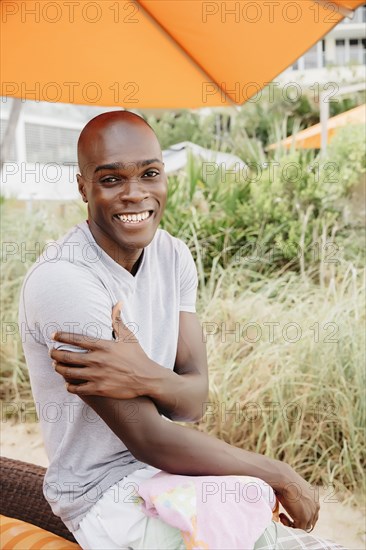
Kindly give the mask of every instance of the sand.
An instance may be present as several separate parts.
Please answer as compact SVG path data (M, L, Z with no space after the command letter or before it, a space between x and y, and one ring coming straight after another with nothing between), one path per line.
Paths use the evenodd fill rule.
M362 550L366 549L365 511L341 501L340 497L330 489L319 488L319 495L321 506L320 518L314 532L319 536L333 540L343 545L349 550ZM1 422L1 444L0 449L1 455L16 459L22 460L47 467L47 457L43 445L38 424L12 424L11 421Z

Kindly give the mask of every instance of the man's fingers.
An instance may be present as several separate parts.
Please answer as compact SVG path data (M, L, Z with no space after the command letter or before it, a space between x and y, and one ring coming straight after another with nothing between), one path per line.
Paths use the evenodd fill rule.
M294 520L293 524L290 526L299 529L306 530L308 523L305 519L300 519L302 520Z
M288 527L294 527L294 522L285 514L280 512L279 517L282 524Z
M312 521L308 523L306 530L308 532L314 531L313 530L318 520L319 516L319 512L317 512Z
M138 341L137 340L134 335L132 331L125 325L121 317L122 303L120 300L112 309L112 324L114 332L115 340L117 341L130 342L134 343Z
M280 512L279 516L281 523L287 527L295 528L300 529L306 530L311 528L314 527L315 523L309 522L307 524L306 520L300 519L302 520L296 520L296 518L293 522L286 514Z
M73 394L80 395L97 395L98 393L96 389L92 383L91 382L87 382L83 384L77 384L77 385L69 383L66 383L66 388L68 392Z
M52 334L51 338L56 341L77 346L89 350L93 350L101 348L101 339L99 338L68 332L59 331Z
M91 380L93 377L92 373L89 368L82 368L70 367L69 365L65 365L57 362L53 362L55 363L54 367L56 372L57 372L61 375L66 379L81 380Z
M59 350L52 348L49 354L52 359L59 363L71 364L76 365L83 365L87 366L91 365L92 359L92 353L86 353L74 352L67 350Z

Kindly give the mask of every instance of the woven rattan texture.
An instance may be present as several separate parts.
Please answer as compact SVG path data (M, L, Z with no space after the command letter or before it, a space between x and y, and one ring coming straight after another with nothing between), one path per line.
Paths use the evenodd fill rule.
M59 518L53 514L51 509L43 494L43 481L46 470L42 467L28 463L3 457L0 457L0 513L6 516L15 518L33 524L73 542L77 542Z

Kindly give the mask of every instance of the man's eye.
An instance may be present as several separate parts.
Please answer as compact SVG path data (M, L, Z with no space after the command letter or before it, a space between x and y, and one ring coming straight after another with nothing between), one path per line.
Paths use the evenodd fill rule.
M114 183L119 180L118 179L118 178L114 176L110 176L106 177L100 180L102 184L103 183Z
M159 175L159 172L156 170L147 170L149 171L145 172L143 177L147 176L148 177L155 177Z

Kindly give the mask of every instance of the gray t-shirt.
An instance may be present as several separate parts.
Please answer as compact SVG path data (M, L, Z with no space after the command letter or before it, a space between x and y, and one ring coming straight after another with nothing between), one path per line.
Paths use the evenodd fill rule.
M135 276L118 264L97 245L89 229L88 223L84 221L73 228L60 240L47 246L27 274L22 287L19 308L19 325L26 361L29 368L32 390L50 464L44 481L44 493L55 514L60 516L69 529L74 531L91 506L100 498L105 490L129 474L145 465L135 459L124 445L97 414L77 396L67 392L63 377L54 371L47 350L52 347L81 350L51 341L51 334L59 329L112 340L112 308L118 301L122 301L122 319L136 336L147 355L153 360L166 368L173 369L177 350L180 311L195 312L197 284L197 271L187 244L159 228L151 242L144 250L141 263Z

